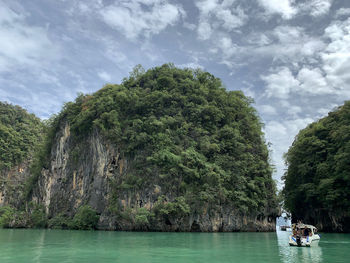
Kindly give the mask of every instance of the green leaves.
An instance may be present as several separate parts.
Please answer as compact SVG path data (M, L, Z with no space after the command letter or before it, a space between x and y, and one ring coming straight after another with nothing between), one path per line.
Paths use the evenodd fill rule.
M87 205L84 205L80 207L79 208L73 219L72 223L72 227L73 229L84 230L91 230L96 228L99 218L99 217L94 209Z
M34 149L41 140L44 130L44 125L39 119L32 114L30 114L18 106L14 106L10 104L0 102L0 169L6 168L10 168L20 163L31 155Z

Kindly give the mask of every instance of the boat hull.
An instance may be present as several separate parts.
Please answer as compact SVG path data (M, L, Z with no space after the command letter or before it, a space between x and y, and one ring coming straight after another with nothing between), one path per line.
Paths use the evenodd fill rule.
M298 238L291 235L289 239L289 245L292 246L305 247L309 247L312 245L317 244L320 239L320 237L318 234L314 234L313 236L302 237Z

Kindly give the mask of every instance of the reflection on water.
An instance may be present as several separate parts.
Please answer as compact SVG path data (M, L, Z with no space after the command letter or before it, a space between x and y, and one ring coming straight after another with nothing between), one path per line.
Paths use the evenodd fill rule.
M279 248L279 252L280 256L282 262L288 263L297 262L309 262L318 263L323 262L322 253L322 248L318 245L318 241L313 241L311 247L291 247L288 243L291 232L281 231L277 230L276 235L277 233L277 239Z

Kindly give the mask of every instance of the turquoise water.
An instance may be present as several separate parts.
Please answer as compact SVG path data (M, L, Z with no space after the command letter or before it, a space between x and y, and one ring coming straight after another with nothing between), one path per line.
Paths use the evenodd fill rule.
M310 248L288 247L288 232L266 233L166 233L120 232L85 231L7 229L0 229L0 263L11 262L96 262L125 262L129 263L136 262L162 262L166 263L177 262L266 262L350 262L350 234L323 234L318 245Z

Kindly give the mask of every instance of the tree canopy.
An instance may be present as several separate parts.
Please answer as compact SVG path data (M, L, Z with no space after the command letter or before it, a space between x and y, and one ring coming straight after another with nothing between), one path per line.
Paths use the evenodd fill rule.
M37 118L34 114L30 114L25 110L18 106L16 106L6 103L0 102L0 170L3 169L9 168L20 163L24 160L28 158L28 156L38 144L43 134L43 125L39 118Z

